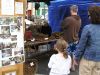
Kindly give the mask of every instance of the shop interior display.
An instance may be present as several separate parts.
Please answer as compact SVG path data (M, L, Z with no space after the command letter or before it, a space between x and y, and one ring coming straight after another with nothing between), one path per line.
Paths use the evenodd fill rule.
M47 54L49 55L53 50L54 52L53 48L55 47L53 47L56 41L61 35L63 33L59 32L52 33L52 29L51 29L50 25L49 25L47 20L41 18L41 17L34 15L35 16L30 15L32 16L26 16L26 19L32 22L28 23L26 21L26 27L24 37L24 41L25 57L25 62L24 67L25 75L29 74L31 75L32 71L33 73L37 71L36 70L38 66L37 67L38 61L37 63L38 58L46 54ZM37 6L35 4L36 9L35 9L36 11L39 7L38 3ZM35 64L31 66L30 64L33 62ZM30 71L27 70L30 69Z
M53 32L52 34L52 30L50 26L47 21L42 19L39 17L34 17L34 21L33 24L29 25L26 25L29 27L26 28L26 32L29 32L31 37L30 37L28 36L27 38L27 34L25 37L25 40L27 41L31 40L30 41L33 39L36 39L33 41L44 41L46 37L47 39L48 37L48 40L58 39L62 34L62 32ZM28 37L29 37L29 38L28 40Z
M51 40L55 39L59 39L62 35L62 32L54 32L54 34L53 32L49 38Z
M22 28L23 21L23 17L19 16L15 17L0 17L0 63L1 61L0 67L11 65L16 65L14 64L20 63L24 61L24 50L23 35L23 26ZM22 38L21 40L19 39Z
M33 25L32 23L28 28L27 26L26 33L29 31L31 31L33 39L34 37L35 39L35 41L43 41L45 39L43 38L48 38L51 34L52 31L51 28L45 20L37 19L36 18L34 23L33 21ZM25 36L25 40L28 40L27 35ZM30 38L29 39L30 41ZM32 38L31 39L32 41Z
M33 24L29 25L28 26L26 29L24 39L25 37L24 41L25 39L25 48L26 58L30 58L38 54L49 51L51 48L51 43L56 41L62 34L62 32L58 32L52 33L52 29L51 28L46 20L42 19L41 18L36 16L35 18L34 16L34 20Z
M8 0L10 1L6 0L0 0L0 75L24 75L23 72L24 71L23 67L25 60L24 44L24 33L23 35L24 31L25 23L24 21L25 17L25 12L27 1L28 0Z

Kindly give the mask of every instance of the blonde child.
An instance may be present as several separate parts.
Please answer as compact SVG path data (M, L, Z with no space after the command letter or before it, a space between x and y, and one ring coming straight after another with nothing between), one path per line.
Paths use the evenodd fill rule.
M66 50L68 46L68 44L65 40L61 38L62 39L57 40L56 45L55 43L54 48L58 53L57 54L53 54L50 58L48 65L49 68L51 69L49 75L66 75L70 74L71 62L71 57L68 55Z

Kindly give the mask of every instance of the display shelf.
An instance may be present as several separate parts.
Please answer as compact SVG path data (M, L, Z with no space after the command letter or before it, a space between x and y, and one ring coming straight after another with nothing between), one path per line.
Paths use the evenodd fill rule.
M25 46L26 50L25 48L26 58L25 56L26 59L36 57L38 57L47 53L53 50L53 46L57 40L58 39L53 39L55 40L45 40L41 42L37 41L39 42L35 41L33 42L31 41L25 42ZM34 50L36 51L33 51L33 53L30 51L32 51L31 48L30 47L34 48L32 49ZM26 48L29 47L30 49Z
M54 40L50 40L38 41L29 41L25 42L25 46L32 45L37 45L46 43L53 42L57 41L57 39L52 39Z

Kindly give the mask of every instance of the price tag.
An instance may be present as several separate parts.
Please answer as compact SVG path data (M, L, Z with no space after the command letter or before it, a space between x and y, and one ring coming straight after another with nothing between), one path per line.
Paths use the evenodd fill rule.
M48 40L48 38L43 38L46 40Z

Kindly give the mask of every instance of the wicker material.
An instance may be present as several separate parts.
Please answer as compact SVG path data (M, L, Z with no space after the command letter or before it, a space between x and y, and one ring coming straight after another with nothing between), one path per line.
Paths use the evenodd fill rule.
M38 64L37 66L38 63L36 59L27 59L24 64L24 75L35 75L37 70Z

